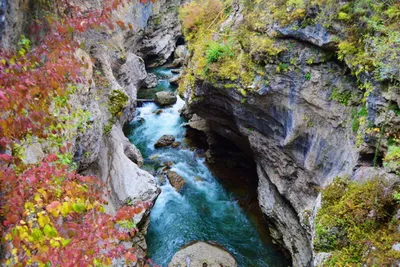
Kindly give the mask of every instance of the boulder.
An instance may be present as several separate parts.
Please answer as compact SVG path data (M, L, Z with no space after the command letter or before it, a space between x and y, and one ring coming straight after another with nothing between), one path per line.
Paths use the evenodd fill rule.
M177 96L172 92L162 91L164 92L160 92L156 93L155 100L156 103L161 106L167 106L175 104L177 101Z
M152 73L148 73L147 77L146 78L143 82L143 86L148 89L151 88L153 88L157 86L158 84L158 79L156 75Z
M181 69L173 69L170 71L174 74L180 74L181 73Z
M181 144L181 142L175 142L173 143L172 143L171 147L176 148L178 148Z
M40 144L38 143L33 143L31 144L26 146L25 149L25 156L22 160L24 164L35 164L41 161L44 157L44 153Z
M184 59L186 58L188 54L188 50L186 46L184 45L180 45L178 46L177 46L174 52L174 58L177 59Z
M173 144L175 140L175 137L172 135L163 135L155 144L154 146L156 149L169 146Z
M153 113L157 115L161 115L159 114L163 113L163 110L160 109L153 112Z
M175 172L173 171L168 171L166 175L171 185L179 192L183 188L186 183L186 182L183 177L182 177Z
M175 76L170 79L169 80L170 84L174 85L178 85L181 79L181 75L177 75Z
M189 244L185 246L175 254L171 261L168 265L168 267L189 266L193 266L200 267L204 266L211 267L234 267L238 266L236 261L232 255L225 249L217 244L206 242L197 241L197 242Z
M182 66L184 62L184 59L180 58L176 59L174 59L174 61L167 66L170 68L178 68Z

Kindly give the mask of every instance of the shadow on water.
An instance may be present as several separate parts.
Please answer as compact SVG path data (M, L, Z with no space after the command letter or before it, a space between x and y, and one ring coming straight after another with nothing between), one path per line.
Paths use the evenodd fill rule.
M228 249L236 259L240 267L261 266L289 266L288 262L272 243L267 231L260 231L266 228L259 216L255 211L254 192L250 193L255 187L249 186L244 191L238 188L233 181L238 177L237 173L230 172L229 168L220 168L216 166L207 166L204 159L185 145L185 137L186 131L183 120L180 116L179 111L184 105L184 101L179 98L177 102L173 107L164 108L162 113L158 115L154 113L161 108L154 103L146 103L141 107L137 109L136 119L125 127L125 132L130 141L138 147L142 153L145 160L144 168L155 175L164 162L170 161L174 163L171 170L176 172L185 179L186 184L182 191L178 193L167 181L159 180L162 191L153 208L150 216L151 220L146 238L149 257L158 265L167 266L173 255L186 243L197 240L214 241ZM152 70L160 79L157 88L140 90L139 95L149 97L155 92L166 90L174 91L176 88L170 86L168 79L172 74L169 70L162 68ZM163 134L170 134L175 136L176 140L183 144L180 148L172 148L154 149L154 144ZM240 174L245 180L249 178L244 174ZM142 91L154 90L150 92L142 93Z

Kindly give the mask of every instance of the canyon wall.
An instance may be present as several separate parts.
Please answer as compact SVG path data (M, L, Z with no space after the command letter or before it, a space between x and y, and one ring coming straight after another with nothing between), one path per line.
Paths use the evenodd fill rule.
M388 147L376 135L360 130L363 126L358 125L358 115L364 104L368 112L369 126L381 127L384 122L390 132L398 132L398 117L388 110L388 105L399 105L399 94L385 90L386 83L373 82L374 87L364 102L357 78L350 72L349 67L335 57L335 36L321 25L297 26L281 26L275 21L265 20L264 14L269 11L258 7L246 11L246 1L234 1L230 15L214 27L211 35L204 34L201 27L186 29L191 55L181 86L188 103L188 109L205 120L212 132L233 142L246 153L250 148L259 173L258 196L260 207L266 216L274 240L290 252L294 266L317 266L323 254L315 254L313 246L315 216L321 200L320 191L331 183L335 177L351 177L358 180L364 180L382 174L395 179L388 169L378 168ZM196 38L196 32L209 39L208 44ZM215 45L220 52L218 60L212 58ZM255 16L259 24L251 24ZM208 62L201 61L201 57L206 58Z

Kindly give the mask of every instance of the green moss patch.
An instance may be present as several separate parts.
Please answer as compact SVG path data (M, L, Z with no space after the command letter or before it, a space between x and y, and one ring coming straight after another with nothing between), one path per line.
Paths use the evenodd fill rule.
M395 214L400 207L399 203L395 198L398 188L394 188L390 186L382 179L377 178L363 183L352 181L342 178L338 178L322 192L322 206L317 215L316 224L315 250L318 252L330 252L333 254L323 266L361 266L365 264L368 266L394 266L400 258L400 252L392 249L393 245L400 242L400 234L398 231L400 221L395 218Z

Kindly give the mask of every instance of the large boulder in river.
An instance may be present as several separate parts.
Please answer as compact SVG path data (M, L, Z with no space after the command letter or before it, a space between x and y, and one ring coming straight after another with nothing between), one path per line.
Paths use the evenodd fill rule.
M169 80L170 84L175 85L179 85L179 83L181 79L181 75L177 75L175 76L170 79Z
M143 82L143 85L144 87L150 89L148 88L153 88L157 86L158 84L158 79L156 75L152 73L148 73L147 77L146 78Z
M173 171L168 171L166 175L171 185L179 192L183 188L186 183L186 182L183 177L182 177L175 172Z
M203 267L238 267L237 263L233 256L226 250L219 245L206 242L197 241L197 242L189 244L185 246L175 254L168 266L169 267L182 267L186 266Z
M175 141L175 137L172 135L163 135L155 144L154 146L156 149L169 146L173 144Z
M175 104L177 101L177 97L173 92L163 91L164 92L160 92L156 93L155 100L156 103L161 106L167 106Z

